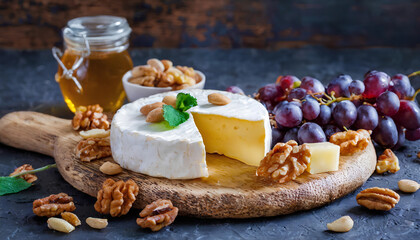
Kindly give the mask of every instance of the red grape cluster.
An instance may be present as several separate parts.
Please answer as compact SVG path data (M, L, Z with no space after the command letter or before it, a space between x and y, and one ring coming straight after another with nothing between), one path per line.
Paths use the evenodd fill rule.
M414 100L419 90L415 91L406 75L398 74L391 78L386 73L377 71L370 71L364 75L364 81L354 80L348 75L340 75L330 82L326 88L320 81L312 77L305 77L300 80L292 75L280 76L275 83L266 85L258 90L256 97L266 108L275 121L272 131L273 145L278 142L297 141L301 144L327 141L334 133L348 129L361 129L372 130L372 139L378 144L386 148L397 149L403 145L406 139L412 141L420 139L420 110L418 105ZM226 90L237 93L244 93L239 87L230 87Z

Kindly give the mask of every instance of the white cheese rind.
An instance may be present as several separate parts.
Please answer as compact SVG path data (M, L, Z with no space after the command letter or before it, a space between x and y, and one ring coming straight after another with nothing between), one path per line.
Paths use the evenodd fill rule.
M190 109L189 112L197 112L203 114L213 114L252 121L259 121L264 120L264 125L266 137L264 142L265 148L265 153L270 150L271 140L271 129L268 116L268 113L264 107L254 99L241 95L221 91L193 89L195 90L171 92L150 96L125 105L116 113L112 120L110 137L112 154L115 161L119 163L122 167L133 171L157 177L163 177L171 179L187 179L203 177L208 177L208 171L205 159L206 158L205 147L200 133L195 125L191 113L188 121L175 128L164 128L165 123L152 124L145 122L145 116L140 113L139 109L143 106L155 102L162 101L163 97L169 95L175 95L179 92L186 92L197 98L198 106ZM232 100L230 104L223 106L216 106L208 103L207 95L217 92L227 96Z

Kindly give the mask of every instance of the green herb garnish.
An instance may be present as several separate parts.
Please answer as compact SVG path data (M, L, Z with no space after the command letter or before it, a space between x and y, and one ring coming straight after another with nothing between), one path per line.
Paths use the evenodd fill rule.
M164 118L169 124L170 126L175 127L185 122L189 119L189 115L186 111L192 107L197 106L197 102L196 98L195 98L189 94L183 93L178 93L176 101L176 109L172 106L168 105L163 105Z
M190 95L191 94L182 93L178 93L176 101L176 109L182 111L186 111L192 107L197 106L197 99Z
M0 177L0 196L2 196L8 194L17 193L26 189L30 187L32 184L27 182L23 179L18 177L27 174L31 174L46 170L53 167L56 167L56 164L52 164L40 168L20 173L13 176L8 176Z

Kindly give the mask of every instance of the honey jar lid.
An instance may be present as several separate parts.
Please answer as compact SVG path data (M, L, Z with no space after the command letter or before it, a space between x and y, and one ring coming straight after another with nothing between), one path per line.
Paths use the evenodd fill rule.
M108 45L109 46L116 46L121 45L127 42L131 30L126 19L122 17L102 15L98 16L89 16L76 18L68 21L67 26L63 30L63 36L66 44L75 45L85 45L86 39L91 47Z

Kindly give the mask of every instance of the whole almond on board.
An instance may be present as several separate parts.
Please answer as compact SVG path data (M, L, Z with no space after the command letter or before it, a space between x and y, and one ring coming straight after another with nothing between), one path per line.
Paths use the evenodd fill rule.
M176 96L165 96L162 101L164 104L174 106L172 107L176 108Z
M103 163L99 169L102 173L109 175L115 175L121 173L123 170L118 164L107 161L108 162Z
M62 214L61 212L61 217L72 225L76 227L77 226L81 225L81 221L79 219L76 214L69 212L63 212Z
M110 132L109 130L99 129L90 129L92 130L84 131L80 131L79 133L84 139L93 138L104 138L110 136Z
M397 193L392 190L387 188L382 188L375 187L369 188L364 190L357 194L356 199L358 204L372 210L378 210L387 211L395 207L395 206L399 201L400 197Z
M218 93L213 93L208 95L208 99L209 103L216 105L226 105L230 103L232 101L228 97L222 94Z
M327 226L328 230L336 232L347 232L353 228L354 223L350 216L344 216L332 222L327 224Z
M58 231L66 233L68 233L72 232L75 228L74 226L65 220L63 219L52 217L47 220L48 228Z
M407 193L411 193L415 192L420 188L420 184L415 181L407 179L403 179L399 181L398 184L400 190Z
M153 110L157 108L163 108L161 107L165 104L162 102L157 102L143 106L140 110L141 113L146 116Z
M150 111L146 118L146 122L155 123L160 122L164 120L163 112L163 108L161 107L155 109L151 111Z
M91 227L97 229L103 229L107 227L108 223L107 219L103 219L97 218L88 217L86 220L86 223Z
M153 67L157 70L161 72L163 72L165 69L165 67L163 63L159 60L155 58L154 58L147 60L147 64Z

